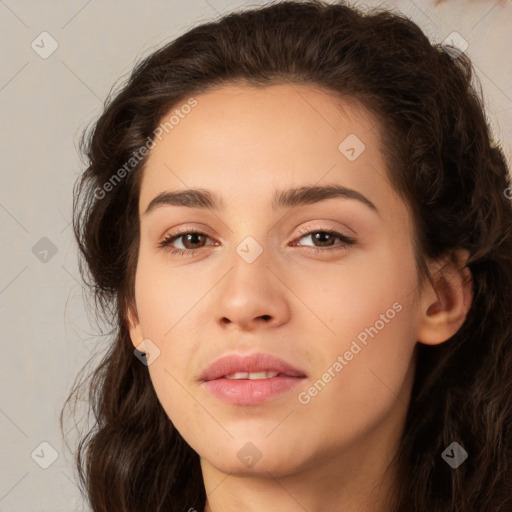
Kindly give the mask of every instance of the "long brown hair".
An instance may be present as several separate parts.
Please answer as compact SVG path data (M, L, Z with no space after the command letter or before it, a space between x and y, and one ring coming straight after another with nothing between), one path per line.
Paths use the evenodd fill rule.
M418 345L417 369L403 437L396 457L401 475L394 512L465 512L474 511L510 512L512 508L512 226L511 185L507 164L486 122L482 97L468 56L431 44L419 27L405 17L384 11L363 13L342 3L330 4L317 1L286 1L255 9L232 13L216 21L197 26L139 62L124 87L106 101L104 112L82 139L81 148L88 165L74 187L74 231L81 255L81 274L92 291L97 312L113 325L101 362L84 378L85 365L61 411L61 425L66 407L88 388L87 400L94 415L94 426L81 438L75 453L81 488L95 512L159 512L203 510L206 497L197 453L181 438L156 397L147 368L134 354L126 322L126 309L134 303L134 282L139 240L138 196L142 171L147 155L135 158L152 141L162 117L200 93L220 85L241 82L258 88L278 83L313 85L360 102L380 120L382 151L388 165L390 181L412 210L418 266L422 276L426 274L425 258L437 258L459 247L468 250L474 297L465 323L451 339L437 346ZM470 456L455 470L442 459L443 450L456 440Z

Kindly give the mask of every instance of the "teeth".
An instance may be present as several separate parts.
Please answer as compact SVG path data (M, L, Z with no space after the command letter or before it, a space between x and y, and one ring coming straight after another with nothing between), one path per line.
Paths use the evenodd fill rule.
M232 374L224 376L223 378L230 379L244 379L255 380L267 378L272 378L278 376L280 372L274 371L261 371L259 372L239 372Z

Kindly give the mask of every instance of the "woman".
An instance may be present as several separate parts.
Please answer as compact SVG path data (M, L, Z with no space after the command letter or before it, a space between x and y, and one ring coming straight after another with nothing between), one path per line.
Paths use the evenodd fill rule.
M431 45L420 29L408 19L386 12L364 14L345 5L312 2L285 2L233 14L193 29L139 63L125 87L111 99L82 146L89 163L76 187L74 229L99 310L116 319L116 329L104 360L91 374L89 397L97 423L82 440L76 455L81 482L94 511L204 511L253 510L364 511L512 511L511 439L512 407L512 214L508 168L499 147L492 141L480 98L471 85L472 67L466 55Z

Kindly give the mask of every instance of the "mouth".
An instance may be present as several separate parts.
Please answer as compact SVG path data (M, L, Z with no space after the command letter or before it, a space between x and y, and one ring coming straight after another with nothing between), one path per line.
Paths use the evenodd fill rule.
M306 374L285 361L272 355L259 353L246 356L232 354L219 359L212 364L201 376L203 386L218 399L226 403L237 405L255 405L265 403L294 388L306 379Z
M242 379L247 380L258 380L283 376L289 376L276 371L260 371L258 372L238 372L228 375L223 376L222 378L234 380L238 380Z

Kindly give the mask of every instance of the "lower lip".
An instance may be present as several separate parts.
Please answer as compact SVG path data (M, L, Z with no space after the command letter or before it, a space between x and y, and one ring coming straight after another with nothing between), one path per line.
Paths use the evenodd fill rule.
M204 382L205 387L215 396L226 403L238 405L254 405L264 403L277 396L293 389L305 379L302 377L287 377L286 376L252 380L246 379L231 379L221 378Z

